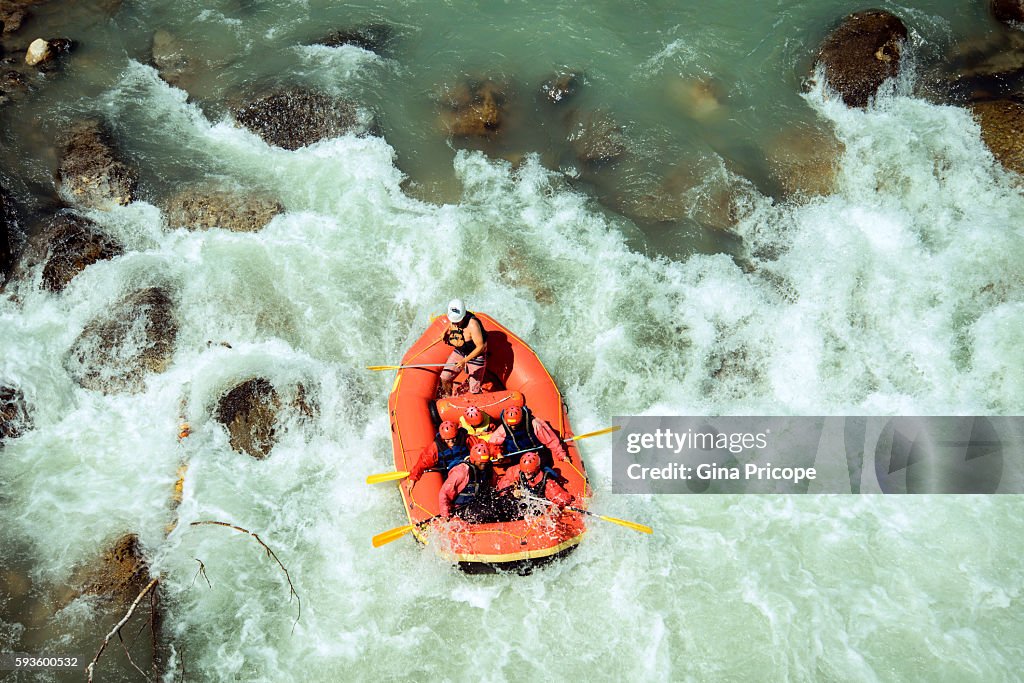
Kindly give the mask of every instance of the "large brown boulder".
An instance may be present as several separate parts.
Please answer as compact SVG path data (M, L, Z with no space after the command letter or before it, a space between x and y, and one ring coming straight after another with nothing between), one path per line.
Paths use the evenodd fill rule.
M360 112L353 103L320 92L301 89L290 89L262 97L234 111L236 121L258 135L269 144L291 150L295 150L315 143L319 141L352 133L363 135L371 133L373 128L372 119L364 112Z
M82 387L107 393L136 392L143 389L145 374L149 372L163 372L167 367L173 354L178 328L172 300L164 288L150 287L132 293L115 304L109 313L90 322L72 345L65 362L66 369Z
M97 261L110 259L122 254L124 250L118 241L104 234L96 223L71 211L61 211L51 221L49 227L49 245L47 259L42 271L42 285L50 291L59 292L80 272Z
M134 201L138 179L137 172L122 161L111 135L105 126L97 120L82 121L72 128L64 143L57 173L58 188L63 197L68 201L88 208L107 209Z
M508 97L508 88L490 79L461 80L441 96L441 123L450 135L457 137L471 137L488 138L493 137L501 131L505 120Z
M897 74L904 43L908 35L907 28L900 19L891 13L879 10L869 10L849 15L825 40L819 50L815 63L824 66L826 81L840 95L847 106L865 108L883 82Z
M626 139L621 128L608 113L600 110L588 113L575 110L569 118L570 129L567 138L577 158L585 164L594 165L615 161L627 151Z
M0 385L0 439L17 438L32 427L32 420L22 390L16 387L4 385Z
M228 431L230 444L235 451L247 454L257 459L266 459L277 440L283 406L308 417L317 409L307 398L304 386L299 384L286 390L291 394L283 397L267 378L255 377L238 384L220 397L216 410L216 418Z
M201 230L213 228L221 228L237 232L254 232L260 230L276 216L284 211L284 207L273 198L257 193L243 193L227 190L209 189L204 186L195 186L184 189L165 201L165 219L170 229L185 228L191 230Z
M225 426L229 434L229 442L235 450L247 454L257 459L263 459L268 456L276 440L277 415L281 407L281 400L272 383L264 378L253 378L234 387L221 397L217 406L217 420Z
M1003 23L1020 25L1024 24L1024 0L991 0L991 10L995 18Z
M982 138L998 161L1005 167L1020 174L1024 174L1024 105L1011 100L996 100L971 104L971 110L981 126Z

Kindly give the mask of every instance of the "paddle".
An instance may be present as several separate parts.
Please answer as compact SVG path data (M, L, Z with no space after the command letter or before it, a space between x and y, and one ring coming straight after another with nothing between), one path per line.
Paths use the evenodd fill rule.
M620 430L622 426L611 426L613 427L606 428L583 434L574 436L564 440L565 443L576 441ZM536 448L529 448L501 455L501 458L510 457L537 450Z
M366 484L374 484L405 479L410 473L406 471L396 471L369 475L366 480ZM622 428L620 425L611 427L571 437L564 442L576 441L616 431ZM532 451L537 449L526 449L501 456L504 457L509 457Z
M437 518L437 515L418 523L402 526L386 531L374 536L371 540L372 546L376 548L398 539L410 532L416 527L425 525Z
M403 479L410 475L408 471L397 471L393 472L390 472L374 474L369 475L366 479L366 484L374 484Z
M653 528L644 525L616 518L602 515L578 508L569 506L566 509L582 514L594 517L648 534L653 534Z
M433 364L421 364L399 365L386 365L366 366L368 370L374 371L397 370L411 368L423 368L446 367L450 364L446 363L435 363Z

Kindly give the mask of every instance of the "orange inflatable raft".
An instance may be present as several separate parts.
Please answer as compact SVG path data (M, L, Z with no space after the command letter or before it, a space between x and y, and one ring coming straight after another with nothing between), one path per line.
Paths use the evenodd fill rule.
M573 436L566 409L559 390L533 350L527 344L486 314L475 313L488 335L487 373L482 394L459 393L465 374L455 379L455 396L437 401L441 367L399 369L388 401L395 470L411 471L422 449L433 440L440 420L449 419L457 422L468 406L475 405L496 421L505 407L526 403L535 416L546 420L564 441ZM438 514L438 494L443 482L441 473L429 470L409 491L410 481L404 480L399 487L407 515L417 540L432 547L466 571L524 570L572 552L586 530L580 513L550 508L544 513L509 522L474 524L457 521L431 520ZM442 341L448 320L440 315L404 355L401 365L443 364L452 350ZM565 444L569 462L555 462L555 467L565 480L563 487L577 499L574 505L583 509L590 494L585 469L574 440Z

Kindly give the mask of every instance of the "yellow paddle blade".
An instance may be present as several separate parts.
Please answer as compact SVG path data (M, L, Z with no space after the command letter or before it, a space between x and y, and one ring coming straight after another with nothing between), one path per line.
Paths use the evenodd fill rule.
M398 539L415 529L415 525L407 525L386 531L374 536L371 541L374 549Z
M369 475L366 479L366 484L375 484L404 479L409 476L409 472L405 471L397 471L393 472L373 474Z
M621 426L611 426L613 427L606 428L583 434L574 436L565 441L575 441L617 431L621 429Z
M367 370L375 371L396 370L401 368L403 366L385 365L379 365L375 366L367 366Z
M602 515L594 515L605 521L617 524L648 534L653 534L653 529L648 526L620 519Z

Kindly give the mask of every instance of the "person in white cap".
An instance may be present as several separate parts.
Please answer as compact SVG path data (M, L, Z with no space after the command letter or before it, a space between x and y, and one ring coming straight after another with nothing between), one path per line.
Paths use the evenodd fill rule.
M449 321L449 326L444 335L444 342L453 349L447 360L448 366L442 371L440 378L443 396L450 396L454 378L465 369L468 374L469 393L481 393L487 355L487 334L478 318L467 310L461 299L454 299L449 302L446 313Z

